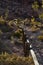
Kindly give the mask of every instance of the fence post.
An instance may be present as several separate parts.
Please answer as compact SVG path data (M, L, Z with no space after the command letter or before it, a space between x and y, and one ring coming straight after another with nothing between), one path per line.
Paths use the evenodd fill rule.
M23 34L22 38L23 44L24 55L25 57L29 56L30 49L30 45L27 41L26 36L23 29L22 30L22 34Z
M27 41L25 33L24 32L23 28L19 27L22 31L22 35L23 47L24 56L27 57L25 56L29 56L30 46L31 45L27 42L26 43L26 39Z
M22 31L22 36L23 46L24 56L26 56L26 54L25 49L26 51L25 44L25 36L23 28Z

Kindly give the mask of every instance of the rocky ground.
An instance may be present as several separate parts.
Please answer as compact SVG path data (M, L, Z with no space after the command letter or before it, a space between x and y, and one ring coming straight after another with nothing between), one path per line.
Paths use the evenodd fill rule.
M43 18L41 19L41 18L39 18L39 16L40 14L43 14L43 8L41 7L41 3L43 0L36 0L36 1L40 1L38 2L39 8L38 9L35 8L35 9L32 8L32 5L35 0L24 0L24 1L23 0L4 0L2 1L2 0L0 0L0 16L2 16L2 17L0 17L0 21L2 22L3 20L4 19L5 22L7 20L8 22L13 20L14 21L15 18L22 18L22 19L29 18L29 21L32 18L32 15L35 18L35 22L37 21L37 22L40 22L41 23L42 22L43 23ZM3 51L6 51L11 54L11 53L16 53L16 54L21 56L22 55L23 56L24 53L23 53L23 45L21 41L19 41L19 39L17 37L13 38L13 40L11 39L12 32L13 30L15 31L18 28L14 25L14 27L12 28L12 27L9 27L9 25L5 23L5 25L0 25L0 31L2 29L2 32L0 32L0 42L1 44L0 45L1 48L0 48L0 53L3 50ZM40 25L39 26L36 26L36 23L35 26L36 26L36 28L38 28L38 29L36 29L36 31L34 32L30 24L28 25L28 26L24 26L24 30L27 36L28 36L28 39L29 39L31 44L32 44L34 52L36 53L36 56L37 56L38 60L39 61L40 65L43 65L43 41L41 41L36 37L40 35L43 35L43 32L42 31L43 31L43 27L41 28ZM2 18L4 18L2 19ZM42 17L43 17L43 16ZM2 20L1 19L2 19ZM27 21L26 22L27 22ZM30 26L29 25L30 25ZM16 28L16 29L15 29Z
M38 21L43 21L39 19L39 15L43 13L43 8L41 7L43 0L38 0L38 1L36 0L38 2L39 8L38 10L35 8L35 10L32 8L32 4L35 2L35 0L30 1L30 0L9 0L9 1L8 0L4 0L2 1L2 0L0 0L0 16L3 16L4 17L4 19L6 18L7 20L11 20L16 18L30 18L33 16L36 18L36 20L38 20ZM6 15L8 15L6 16ZM7 17L7 18L6 17Z
M5 33L4 37L2 34L2 37L3 39L0 38L0 42L4 45L2 45L1 50L8 51L6 52L13 54L11 53L16 53L16 54L21 56L22 55L23 56L24 55L23 50L23 43L21 41L20 42L18 38L14 38L13 40L7 39L7 33ZM30 43L32 44L33 48L34 51L40 64L41 65L43 65L43 42L41 42L41 41L37 39L37 36L41 35L42 34L43 34L41 31L42 30L40 30L35 33L32 32L28 29L30 28L26 26L25 30L24 28L26 34L28 37L29 40L30 38ZM9 35L8 34L8 36L9 36ZM3 41L2 42L2 40L3 40ZM4 42L5 43L3 43L3 42Z

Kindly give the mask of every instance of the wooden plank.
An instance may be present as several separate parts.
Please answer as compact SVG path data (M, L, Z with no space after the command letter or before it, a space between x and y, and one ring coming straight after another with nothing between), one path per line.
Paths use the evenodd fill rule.
M35 54L35 53L32 48L32 45L30 45L30 52L31 54L35 65L39 65L39 63ZM28 45L30 43L28 39L27 38Z
M39 63L36 56L34 51L31 49L30 52L31 54L35 65L39 65Z

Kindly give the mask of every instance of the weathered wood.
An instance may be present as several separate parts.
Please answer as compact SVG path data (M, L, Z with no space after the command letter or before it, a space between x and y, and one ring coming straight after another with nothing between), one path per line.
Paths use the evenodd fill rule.
M39 65L39 63L35 54L33 50L30 50L33 60L35 65Z
M23 28L22 30L22 38L23 44L24 56L26 56L25 47L25 36Z

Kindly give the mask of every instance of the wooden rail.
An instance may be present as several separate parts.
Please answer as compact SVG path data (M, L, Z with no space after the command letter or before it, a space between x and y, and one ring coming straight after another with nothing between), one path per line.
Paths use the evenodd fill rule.
M36 55L32 48L32 45L30 44L30 52L31 54L35 65L39 65L39 63L37 59ZM27 38L27 43L29 44L30 43L29 40Z
M35 65L39 65L39 63L36 56L34 51L31 49L30 52L31 54Z

